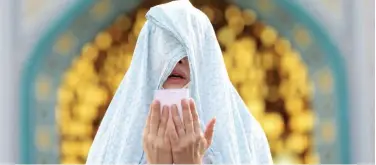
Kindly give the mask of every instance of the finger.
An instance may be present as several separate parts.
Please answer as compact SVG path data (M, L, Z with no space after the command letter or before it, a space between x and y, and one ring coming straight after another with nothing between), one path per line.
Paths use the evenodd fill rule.
M187 100L188 99L183 99L181 102L182 105L183 117L184 126L186 131L186 134L189 134L193 132L193 124L192 120L193 122L192 115L190 109L189 104Z
M172 128L168 133L169 138L170 140L171 146L177 146L179 141L179 136L176 131L175 128Z
M164 106L163 109L161 119L159 125L158 133L157 135L161 137L165 135L164 134L166 130L168 118L169 108L168 106Z
M160 117L160 102L156 100L154 101L153 101L152 105L151 116L150 127L149 134L153 135L157 135L158 127L159 127Z
M173 127L168 127L168 131L166 131L166 135L165 133L167 139L171 146L175 146L177 145L179 141L179 137L177 133L176 129L173 125ZM169 115L172 115L172 111L173 110L169 111Z
M185 132L184 127L179 115L178 110L176 105L173 105L171 110L172 114L173 124L174 122L175 128L175 129L179 137L181 137L185 135Z
M216 122L216 118L213 118L208 124L205 131L204 135L206 140L207 140L209 146L210 144L211 146L214 131L214 127Z
M199 134L201 130L200 127L200 123L197 111L196 110L195 104L192 98L191 100L190 98L189 105L191 111L193 123L194 131L197 134Z

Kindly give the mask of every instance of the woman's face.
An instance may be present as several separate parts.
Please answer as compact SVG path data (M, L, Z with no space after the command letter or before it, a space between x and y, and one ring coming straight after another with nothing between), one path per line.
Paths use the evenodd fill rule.
M166 89L175 89L182 88L188 84L190 80L190 72L188 58L186 57L184 58L178 62L172 72L163 85L163 88Z

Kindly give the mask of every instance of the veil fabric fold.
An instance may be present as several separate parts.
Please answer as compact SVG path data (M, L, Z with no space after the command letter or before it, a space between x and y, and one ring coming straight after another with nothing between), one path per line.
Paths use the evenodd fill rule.
M214 134L213 141L205 156L206 163L219 164L272 164L269 146L265 135L260 125L250 113L236 90L230 82L219 45L217 41L213 27L206 15L197 9L187 0L179 0L152 7L146 15L147 20L138 38L131 64L120 85L102 121L91 148L87 160L86 164L142 164L146 162L146 157L142 145L142 134L155 90L160 89L178 61L187 55L189 61L191 78L189 89L190 95L195 101L202 129L213 117L217 118Z

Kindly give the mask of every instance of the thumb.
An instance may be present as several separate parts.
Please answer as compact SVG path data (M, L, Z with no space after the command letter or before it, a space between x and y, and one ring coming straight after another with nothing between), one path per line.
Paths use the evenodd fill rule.
M204 135L206 140L208 144L208 146L211 145L214 131L214 127L216 122L216 118L212 118L214 119L211 119L209 123L207 124L206 129Z

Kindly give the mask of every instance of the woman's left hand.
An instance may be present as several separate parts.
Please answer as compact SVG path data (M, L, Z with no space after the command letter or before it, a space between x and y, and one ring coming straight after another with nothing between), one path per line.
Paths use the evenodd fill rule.
M188 101L187 99L182 100L182 104L183 122L181 120L176 105L172 105L172 117L175 127L172 127L172 130L169 130L169 133L172 150L173 164L201 164L205 152L211 144L214 130L214 126L216 121L214 117L206 127L205 133L201 132L200 124L194 101L191 99Z

